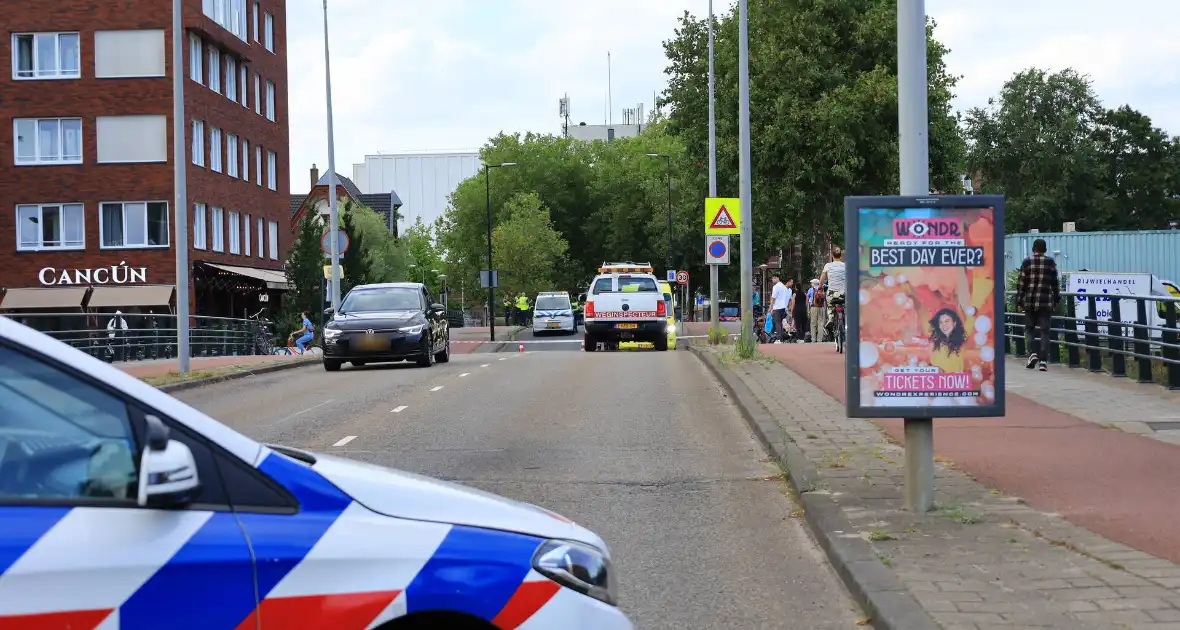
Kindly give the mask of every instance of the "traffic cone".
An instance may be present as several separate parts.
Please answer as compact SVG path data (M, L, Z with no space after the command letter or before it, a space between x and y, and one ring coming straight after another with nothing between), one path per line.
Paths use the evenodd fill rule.
M580 347L580 351L585 351L585 340L583 337L581 340Z
M519 345L519 353L523 353L524 351L524 346L523 342L521 342L517 345Z

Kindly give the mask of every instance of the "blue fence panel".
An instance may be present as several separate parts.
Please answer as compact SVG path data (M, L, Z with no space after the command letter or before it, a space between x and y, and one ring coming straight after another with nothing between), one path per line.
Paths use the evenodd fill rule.
M1081 270L1128 273L1150 273L1162 280L1180 282L1180 230L1160 230L1156 231L1043 233L1012 234L1005 237L1005 271L1018 269L1025 256L1030 255L1033 242L1038 238L1045 238L1050 256L1055 257L1059 269L1064 272Z

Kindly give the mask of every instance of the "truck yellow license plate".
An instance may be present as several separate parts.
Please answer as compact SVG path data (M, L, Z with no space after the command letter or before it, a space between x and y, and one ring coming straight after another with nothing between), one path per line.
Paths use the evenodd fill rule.
M639 324L634 323L619 323L614 325L616 329L637 329Z

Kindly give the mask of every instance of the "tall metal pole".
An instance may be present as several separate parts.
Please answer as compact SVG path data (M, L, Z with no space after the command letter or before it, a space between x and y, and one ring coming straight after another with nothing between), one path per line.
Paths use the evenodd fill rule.
M493 266L493 253L492 236L493 232L492 211L490 197L490 166L485 164L485 179L487 224L487 244L489 297L488 302L490 341L495 342L495 317L496 309L494 301L495 292ZM506 326L510 323L506 321Z
M901 194L919 196L929 194L928 109L927 92L926 21L924 0L898 0L897 9L899 158ZM933 419L905 418L904 425L906 465L905 470L905 502L908 509L917 512L927 512L933 507L934 495ZM845 256L855 265L856 256Z
M717 197L716 166L716 151L714 85L714 21L712 0L709 0L708 35L708 79L709 121L709 197ZM719 270L718 265L708 265L710 277L710 309L711 329L719 328Z
M334 311L339 311L340 303L340 284L341 278L339 245L337 235L339 225L334 146L333 118L328 29L328 7L327 0L323 0L325 44L325 68L327 111L327 127L329 162L329 194L330 214L331 270L331 304Z
M741 216L740 239L741 309L742 335L748 335L752 329L752 261L751 148L749 112L748 15L748 0L739 0L739 188Z
M187 170L186 132L187 126L184 99L184 40L182 0L172 0L172 16L173 48L172 52L173 86L173 125L174 199L175 261L178 373L187 375L190 370L190 312L188 247L190 246L188 233Z
M672 226L673 222L672 197L671 164L671 156L664 156L666 163L667 197L667 269L674 269L672 256L673 248L673 230Z

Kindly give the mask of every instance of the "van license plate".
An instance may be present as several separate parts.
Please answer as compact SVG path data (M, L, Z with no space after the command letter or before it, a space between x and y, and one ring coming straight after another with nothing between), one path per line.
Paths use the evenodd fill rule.
M547 327L550 328L560 328L561 324L559 321L550 321L548 322L547 323Z
M614 325L616 329L637 329L639 324L634 323L619 323Z

